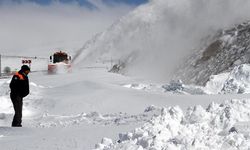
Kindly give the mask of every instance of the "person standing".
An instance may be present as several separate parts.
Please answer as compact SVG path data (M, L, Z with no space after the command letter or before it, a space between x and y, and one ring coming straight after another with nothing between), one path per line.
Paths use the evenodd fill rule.
M12 123L12 127L22 127L22 114L23 102L23 98L27 96L29 93L29 82L28 75L30 71L30 69L27 65L23 65L20 71L16 72L13 76L9 86L11 90L10 97L13 104L14 110L15 112Z

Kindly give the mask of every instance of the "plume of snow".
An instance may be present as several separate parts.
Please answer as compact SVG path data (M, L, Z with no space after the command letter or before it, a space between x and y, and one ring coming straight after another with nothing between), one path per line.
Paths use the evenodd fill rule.
M223 0L219 1L215 0L152 0L148 3L139 7L132 12L115 23L107 30L96 36L83 47L79 52L75 63L86 64L86 62L92 62L100 59L105 60L109 59L118 60L126 63L125 71L124 72L131 75L145 76L155 79L162 79L165 81L170 78L178 65L183 61L186 56L194 52L194 50L199 48L219 30L247 20L250 18L249 12L250 2L245 0Z

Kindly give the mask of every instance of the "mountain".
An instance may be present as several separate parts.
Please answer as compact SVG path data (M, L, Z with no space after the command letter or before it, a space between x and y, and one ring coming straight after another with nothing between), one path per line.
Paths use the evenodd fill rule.
M250 63L250 22L244 22L244 23L236 25L231 28L223 30L218 33L210 44L191 56L187 61L187 63L179 70L179 74L178 78L185 80L185 82L199 84L205 84L208 80L211 75L215 75L221 73L231 71L235 67L241 64Z
M213 63L213 60L218 61L223 61L224 56L216 53L224 52L215 49L222 46L225 51L230 47L229 43L231 38L240 38L230 44L233 46L244 37L244 33L239 33L239 35L233 35L236 30L244 30L245 24L234 27L235 30L231 29L232 26L244 22L250 18L249 12L250 2L242 0L237 1L229 0L223 0L219 2L215 0L202 1L198 0L181 0L177 1L171 0L152 0L145 4L140 6L128 14L117 21L105 31L97 35L89 41L78 51L74 61L75 64L82 66L92 63L99 62L108 62L112 65L116 64L112 71L128 75L143 77L148 77L152 79L160 80L165 82L177 77L181 79L186 83L192 83L202 85L207 81L210 75L219 73L230 68L232 62L237 61L240 56L235 57L227 55L227 59L233 58L232 61ZM207 70L207 65L212 68ZM241 45L245 42L242 42L237 45ZM235 52L233 49L229 51ZM236 49L241 47L231 48Z

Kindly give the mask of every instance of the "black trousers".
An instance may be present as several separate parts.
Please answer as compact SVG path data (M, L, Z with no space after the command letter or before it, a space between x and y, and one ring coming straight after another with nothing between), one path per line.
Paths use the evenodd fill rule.
M23 98L21 96L13 94L10 94L11 101L12 101L15 113L13 118L12 125L14 127L21 127L22 125L21 126L22 120L22 114L23 102Z

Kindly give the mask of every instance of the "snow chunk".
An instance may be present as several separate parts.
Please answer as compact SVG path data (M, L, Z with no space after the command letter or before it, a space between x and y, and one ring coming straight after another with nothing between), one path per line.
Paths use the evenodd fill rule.
M227 93L250 93L250 65L246 64L244 64L239 66L238 66L233 69L223 87L222 92Z
M113 143L112 139L107 138L103 138L101 142L102 143L99 143L95 145L95 149L99 150L97 149L104 149L108 147L106 146L109 146L113 144Z
M206 83L205 88L205 92L208 94L219 94L222 90L224 86L224 84L228 78L230 73L220 73L222 74L214 75L210 76L209 81Z
M168 84L163 85L162 88L165 89L165 92L170 92L182 94L205 94L204 89L203 91L203 87L192 85L188 85L182 84L184 83L180 80L178 80L176 81L174 80L172 81Z
M203 87L192 85L187 85L183 84L181 80L176 80L178 81L173 80L168 84L163 85L149 84L137 84L139 83L129 84L123 85L123 87L139 90L141 90L149 92L168 92L176 94L206 94Z
M184 85L181 80L176 80L178 81L171 81L169 85L164 85L163 88L167 91L174 91L178 92L183 91L184 87Z
M229 73L224 73L217 75L211 76L209 80L206 84L205 88L205 92L209 94L214 94L225 93L223 94L231 93L235 94L250 93L250 65L248 64L243 64L238 66L237 66Z
M148 91L168 92L182 94L190 94L194 95L201 94L226 94L230 93L233 94L237 94L250 93L250 64L243 64L238 66L237 66L230 72L223 73L216 75L212 75L204 87L193 85L186 85L180 80L174 80L167 84L160 86L161 85L145 84L132 84L124 85L124 87L141 90Z
M142 127L138 128L131 132L119 134L119 139L116 143L110 144L112 142L105 144L101 147L96 147L96 150L116 150L121 149L125 150L136 149L155 149L212 149L247 149L250 144L250 137L242 133L244 127L250 127L250 100L233 100L227 101L221 104L212 103L205 109L201 106L189 107L185 114L177 105L176 107L162 108L160 115L152 118L149 122L145 123ZM230 132L232 128L242 132ZM239 124L244 121L246 125Z
M138 90L151 91L155 91L153 92L159 91L163 91L162 87L158 85L150 84L138 83L135 83L131 84L127 84L122 86L124 87Z

